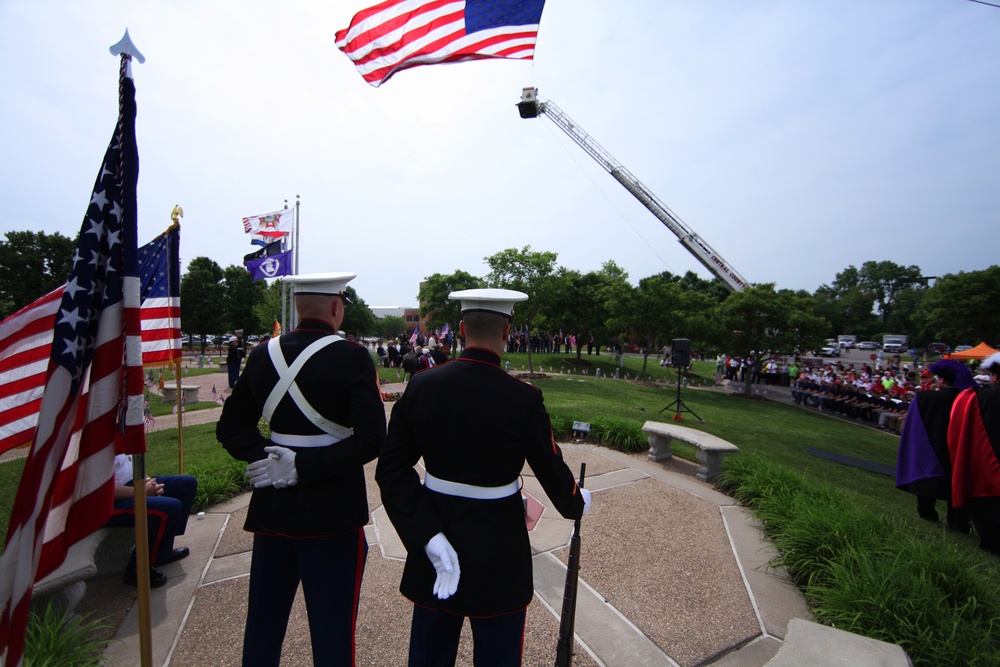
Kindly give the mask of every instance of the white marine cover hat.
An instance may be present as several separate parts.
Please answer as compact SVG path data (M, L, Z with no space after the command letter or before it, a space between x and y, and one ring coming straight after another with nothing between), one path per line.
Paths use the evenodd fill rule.
M449 294L449 299L461 301L461 309L462 313L471 312L492 312L511 318L513 312L514 304L528 299L528 294L513 290L491 288L473 289L456 291Z
M356 277L357 273L339 272L330 273L303 274L285 277L284 280L293 286L294 293L298 295L314 294L319 295L334 295L339 296L349 301L345 292L347 284Z

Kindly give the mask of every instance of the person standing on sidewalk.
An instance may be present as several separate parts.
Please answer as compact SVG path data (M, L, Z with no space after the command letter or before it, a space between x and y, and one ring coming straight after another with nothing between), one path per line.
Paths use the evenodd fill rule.
M227 363L228 381L230 389L234 388L236 383L240 376L241 364L243 357L243 352L240 346L237 337L231 336L228 341Z
M579 487L556 445L540 391L506 373L501 367L501 355L509 334L514 303L528 297L512 290L479 289L454 292L448 298L460 299L463 315L459 330L468 343L458 359L416 374L393 409L386 440L375 472L387 513L408 551L399 591L414 603L409 648L409 666L454 665L464 618L469 616L473 632L475 665L521 665L526 609L533 595L531 551L518 479L526 460L557 510L566 518L579 519L589 508L590 492ZM414 466L422 456L426 472L423 486Z
M243 376L227 400L217 426L217 438L234 458L248 462L247 475L254 486L244 529L254 533L248 608L243 647L243 666L277 666L296 589L301 581L308 613L314 664L319 665L354 665L355 629L361 582L368 548L362 527L370 520L363 466L377 456L385 434L385 416L376 370L366 348L337 336L349 300L344 289L355 273L329 273L288 277L300 321L296 328L251 351ZM270 439L262 437L257 424L263 414L270 427Z

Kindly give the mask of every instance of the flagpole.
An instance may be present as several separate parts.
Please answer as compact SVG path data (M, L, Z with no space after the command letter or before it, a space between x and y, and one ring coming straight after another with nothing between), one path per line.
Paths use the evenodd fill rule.
M299 220L300 206L299 195L296 195L296 200L293 218L293 275L299 275ZM291 322L293 329L297 324L297 310L295 306L294 297L290 295L290 304Z
M138 453L133 456L133 477L135 549L137 572L137 601L139 617L140 645L140 664L144 667L152 667L152 651L150 605L150 593L147 510L145 491L145 468L144 453ZM135 57L141 64L145 59L132 42L126 29L125 34L121 40L110 48L111 54L121 56L120 73L120 91L123 90L125 78L131 78L131 60ZM120 93L120 118L124 112L124 103Z
M182 393L182 384L181 357L175 356L174 360L177 398L177 419L178 441L179 474L184 475L183 419L181 399ZM180 228L179 218L183 216L183 211L180 206L176 205L170 215L172 223L167 232L168 263L173 255L171 251L169 232L175 227ZM171 284L172 271L167 270L167 294L173 294L175 286Z
M300 195L296 194L294 222L294 245L294 272L297 276L299 272L299 231L300 209Z

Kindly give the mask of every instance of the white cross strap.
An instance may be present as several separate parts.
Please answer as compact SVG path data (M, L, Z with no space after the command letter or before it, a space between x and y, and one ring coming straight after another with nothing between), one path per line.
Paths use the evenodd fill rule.
M289 368L281 351L278 338L272 338L268 343L268 352L279 378L264 404L263 414L269 423L277 406L286 393L291 397L298 408L307 419L323 431L340 439L346 438L353 434L353 430L323 417L305 398L295 381L297 375L312 356L332 343L342 340L339 336L333 335L323 337L307 346L296 358Z

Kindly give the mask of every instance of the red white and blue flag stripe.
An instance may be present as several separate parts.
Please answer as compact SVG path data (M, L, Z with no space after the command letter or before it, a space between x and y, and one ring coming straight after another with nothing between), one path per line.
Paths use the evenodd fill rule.
M0 665L21 665L32 585L58 568L70 546L103 525L111 514L114 484L114 453L140 453L145 451L139 318L139 289L136 232L136 190L138 158L135 142L135 90L131 79L125 76L128 58L123 55L120 76L120 112L118 124L99 173L81 229L70 277L62 292L54 322L54 336L37 426L15 500L4 551L0 558Z
M349 28L336 32L336 44L355 64L362 77L375 88L379 86L400 70L416 66L492 58L532 60L545 0L387 0L354 15Z
M142 363L146 366L170 364L181 358L180 299L179 226L175 225L149 243L138 250L141 306L141 317Z

